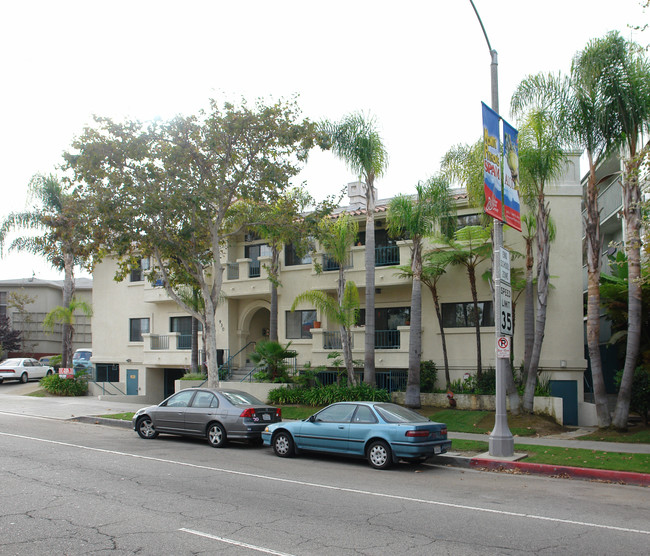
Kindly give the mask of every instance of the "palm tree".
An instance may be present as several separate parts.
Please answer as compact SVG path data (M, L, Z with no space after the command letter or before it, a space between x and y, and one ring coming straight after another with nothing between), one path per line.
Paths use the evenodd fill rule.
M535 106L523 117L519 138L519 158L521 171L521 186L528 205L532 208L535 215L535 224L537 253L536 292L537 301L535 314L536 320L534 331L534 340L527 369L527 379L523 403L524 410L532 414L536 381L544 336L547 310L549 285L549 268L551 239L551 226L550 207L545 196L549 182L558 177L566 158L563 150L558 128L549 111ZM527 90L524 84L521 89L517 89L513 96L514 113L518 115L526 99L519 97L519 90Z
M598 183L596 179L596 165L601 156L606 153L611 144L614 134L610 124L611 118L607 113L607 106L597 85L597 77L588 46L574 57L570 75L538 74L527 78L519 85L516 98L512 101L512 111L519 111L528 105L537 106L549 111L554 121L561 122L561 138L566 145L579 147L585 150L589 167L585 205L585 233L588 281L587 318L587 342L593 380L594 392L599 427L608 427L611 422L602 370L599 342L600 328L600 297L599 284L601 257L600 217L598 203Z
M376 199L374 184L375 179L383 174L387 166L387 153L374 119L357 113L346 116L338 123L323 122L320 129L327 137L335 154L345 162L349 168L363 179L366 199L365 292L365 331L364 382L375 385L375 241L374 218Z
M479 380L482 375L482 361L480 332L481 320L478 305L478 298L476 282L476 272L479 265L490 258L492 254L491 232L482 226L466 226L455 232L453 239L447 240L447 251L452 265L463 266L466 270L470 285L473 304L472 319L476 333L477 376Z
M356 324L359 310L359 295L355 284L345 279L345 267L349 258L350 250L358 234L358 224L347 215L343 215L336 219L323 219L319 225L319 240L327 256L338 264L337 296L336 300L321 290L311 290L301 293L294 301L291 310L295 310L298 304L304 301L310 302L318 311L327 315L329 319L339 324L341 339L341 345L349 383L354 385L356 381L353 364L351 327Z
M51 331L56 323L61 323L63 326L63 353L72 353L75 318L75 314L78 310L82 312L87 316L92 316L92 309L90 305L83 301L77 301L74 297L67 306L58 306L51 310L45 317L43 323L44 328ZM63 357L62 359L62 366L69 368L70 364L63 364Z
M36 174L32 178L29 185L30 196L36 201L31 210L18 213L10 213L0 227L0 256L9 233L19 230L43 230L43 235L17 237L13 240L8 249L26 252L45 257L57 270L64 272L63 307L68 308L74 295L74 266L85 261L89 254L87 222L83 217L83 204L74 194L66 188L56 176ZM70 336L69 324L63 323L62 360L63 366L69 367L71 362L70 344L65 340Z
M417 408L421 407L420 396L420 368L422 349L422 317L421 282L423 269L422 252L424 238L432 234L433 227L437 221L446 220L454 208L449 193L449 182L439 175L417 185L415 197L401 195L393 198L389 206L387 220L389 234L394 237L408 237L411 241L411 270L412 286L410 316L409 363L405 403L406 407Z
M639 140L650 128L650 64L643 49L637 44L626 40L617 32L611 32L601 39L594 40L585 52L584 62L598 74L597 86L608 106L603 112L608 119L602 123L609 128L614 127L614 145L625 148L626 154L622 184L623 195L623 212L625 224L625 250L628 262L628 317L626 359L612 425L619 430L626 430L630 404L634 371L637 365L641 336L642 309L640 252L641 248L641 190L639 182L640 167L650 152L650 142L639 145Z

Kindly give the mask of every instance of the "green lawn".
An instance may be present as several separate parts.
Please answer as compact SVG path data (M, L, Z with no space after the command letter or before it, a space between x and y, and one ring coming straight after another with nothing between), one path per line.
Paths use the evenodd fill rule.
M121 420L125 420L128 421L132 420L132 418L134 414L133 412L123 412L125 413L121 413L104 415L98 416L102 418Z
M527 453L528 457L523 462L597 469L650 473L650 454L632 454L590 450L520 444L515 442L515 451ZM488 442L465 440L452 440L452 450L474 454L488 452Z
M491 411L469 411L453 409L445 409L431 412L419 410L431 420L445 423L451 432L459 432L483 434L488 434L493 430L495 413ZM528 415L512 416L508 415L509 427L514 436L533 436L537 434L546 434L553 431L547 429L555 429L560 433L563 428L545 418Z
M599 430L589 435L578 437L577 440L589 440L614 442L637 443L650 443L650 427L635 427L625 432L620 432L613 430Z

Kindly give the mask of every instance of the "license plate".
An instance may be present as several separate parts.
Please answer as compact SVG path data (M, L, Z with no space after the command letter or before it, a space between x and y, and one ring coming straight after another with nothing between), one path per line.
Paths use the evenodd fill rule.
M441 446L435 446L434 448L434 452L435 454L439 454L443 451L442 450Z
M262 417L264 421L269 421L271 420L271 416L268 414L263 414Z

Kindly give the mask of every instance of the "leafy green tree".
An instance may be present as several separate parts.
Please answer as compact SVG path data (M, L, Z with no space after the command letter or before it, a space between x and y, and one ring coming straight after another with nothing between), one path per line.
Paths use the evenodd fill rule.
M388 160L386 150L374 119L359 113L346 116L338 123L325 122L321 124L321 130L330 142L333 152L346 163L349 168L363 179L366 198L365 293L365 330L364 381L374 386L375 380L375 228L374 224L376 200L375 179L383 174L387 166Z
M35 349L36 344L33 340L32 335L32 326L34 322L33 312L28 311L27 306L34 303L36 298L27 294L23 288L21 291L15 291L8 294L7 299L7 306L15 309L14 317L14 321L16 320L15 313L19 315L21 325L22 341L22 345L21 352L28 354L33 354Z
M21 332L12 328L10 319L4 315L0 315L0 358L4 357L9 351L17 351L21 349Z
M83 301L79 301L73 298L67 306L58 306L48 312L44 319L43 324L44 328L51 331L56 323L61 323L63 326L63 353L72 353L74 330L74 325L76 320L75 315L76 311L81 311L87 316L92 316L92 309L90 305Z
M64 272L63 307L68 307L74 295L74 266L85 263L91 252L91 246L89 240L91 222L82 217L83 201L70 186L65 184L55 176L37 174L32 177L29 186L29 194L34 203L30 210L9 214L0 226L0 256L10 233L19 230L37 230L42 234L21 236L13 239L8 249L31 253L43 257L56 269ZM63 342L62 349L63 363L69 367L71 361L71 354L64 338L69 334L68 325L64 324Z
M317 310L339 325L344 362L350 385L356 384L352 354L352 342L351 329L357 321L359 310L359 297L357 288L354 282L346 280L345 267L350 255L350 249L358 236L358 224L347 215L342 215L335 219L325 219L320 222L318 236L321 244L327 256L338 264L337 296L336 300L321 290L309 290L298 295L294 301L291 310L295 310L299 303L306 301L310 302Z
M117 124L109 119L98 119L95 128L88 129L73 145L75 150L66 157L77 178L83 182L94 222L112 233L100 239L103 249L123 259L136 254L153 257L152 270L162 275L164 286L171 297L190 314L203 322L207 348L208 383L210 387L218 386L216 331L216 313L222 290L224 266L221 261L221 249L227 239L251 224L240 217L255 211L238 210L241 205L259 206L273 203L288 186L289 180L298 173L314 142L314 125L301 118L296 102L281 101L268 105L259 99L252 108L244 101L237 105L210 100L210 109L195 116L179 116L170 121L145 125L135 120ZM200 290L205 307L205 316L183 301L174 290L176 286L188 283L187 275Z
M417 408L421 407L420 394L420 367L422 352L422 305L421 290L423 267L422 249L425 237L432 235L436 223L447 220L455 208L449 192L449 182L441 176L437 176L417 185L415 197L400 195L392 199L389 206L387 220L389 234L394 237L408 237L411 241L411 271L412 285L410 315L409 363L405 402L406 407Z
M481 226L466 226L455 232L452 239L447 240L446 248L452 265L461 266L465 268L469 280L473 304L473 323L475 327L476 335L477 370L477 381L482 375L482 360L480 330L480 315L478 305L478 298L476 282L476 274L478 266L483 262L490 259L492 252L491 231Z
M314 199L304 190L300 188L293 188L280 195L273 203L259 208L258 223L250 227L257 231L261 237L267 241L271 249L271 263L268 269L268 273L271 284L270 320L269 337L271 341L278 341L278 289L281 285L280 276L280 256L282 248L290 243L299 255L306 253L311 249L310 237L316 233L318 222L333 209L332 199L328 198L307 213L306 209L314 204ZM254 215L251 220L255 219Z

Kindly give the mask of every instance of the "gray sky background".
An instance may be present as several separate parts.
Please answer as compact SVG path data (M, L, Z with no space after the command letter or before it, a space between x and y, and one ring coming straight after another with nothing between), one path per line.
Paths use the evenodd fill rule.
M363 111L376 116L389 154L389 170L377 183L380 198L414 191L415 184L438 171L441 157L453 144L477 141L481 132L481 101L490 103L490 54L469 0L406 0L402 2L375 0L333 0L328 3L291 0L226 2L220 1L25 1L0 4L0 27L2 132L0 139L0 218L25 208L27 185L32 174L54 172L64 150L95 114L119 119L126 116L143 120L192 113L207 105L207 98L236 100L241 97L275 99L296 94L305 117L338 119L348 112ZM639 0L548 0L542 3L525 0L474 0L493 46L499 53L500 114L508 120L510 95L524 76L542 71L569 71L572 56L592 39L615 29L645 45L650 43L650 32L634 33L627 25L642 24L650 19ZM331 153L314 151L296 183L304 182L317 199L338 191L355 177ZM37 258L7 253L0 261L0 279L28 277L59 278L59 274Z

